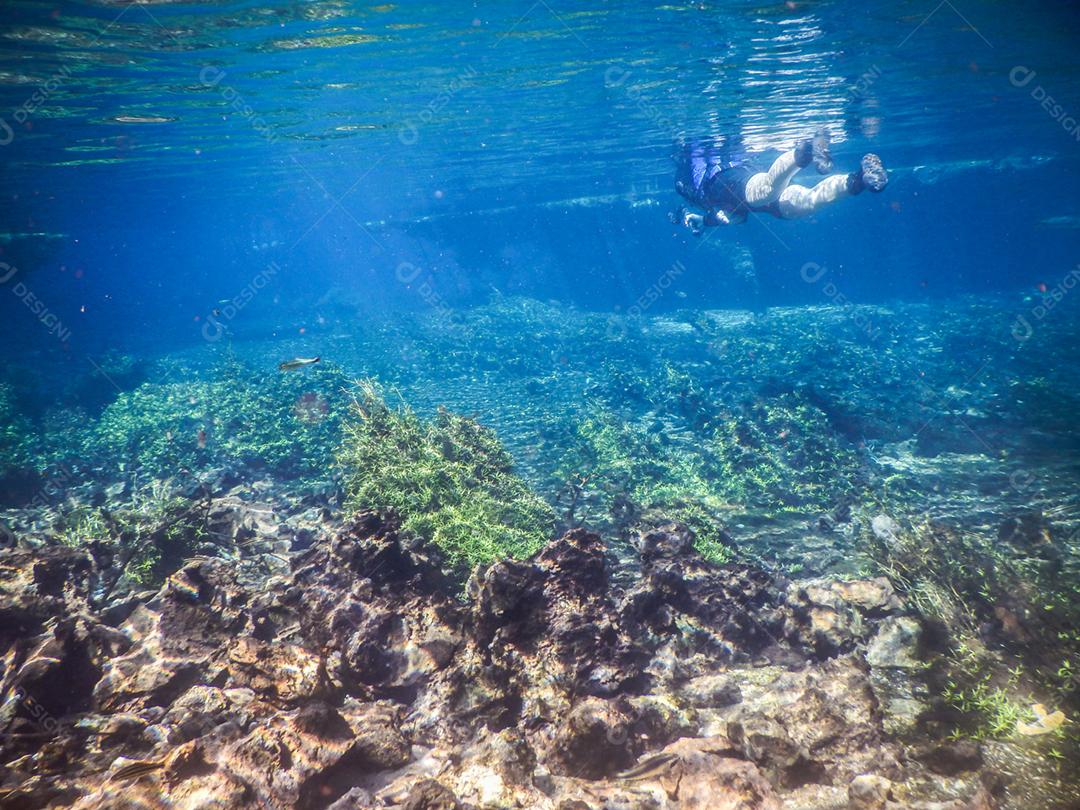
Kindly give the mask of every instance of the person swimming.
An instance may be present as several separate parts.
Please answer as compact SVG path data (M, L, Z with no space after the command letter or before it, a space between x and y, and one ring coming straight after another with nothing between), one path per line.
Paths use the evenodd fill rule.
M880 158L873 154L865 154L858 171L847 174L831 174L811 188L790 182L797 172L813 163L819 174L828 174L832 168L829 133L823 129L810 138L801 139L793 148L776 159L767 171L756 171L749 156L729 144L714 145L688 144L677 157L676 191L690 203L706 213L697 214L682 206L670 218L700 236L706 227L746 222L748 212L767 213L784 220L804 217L844 197L857 195L865 189L878 193L887 186L888 176Z

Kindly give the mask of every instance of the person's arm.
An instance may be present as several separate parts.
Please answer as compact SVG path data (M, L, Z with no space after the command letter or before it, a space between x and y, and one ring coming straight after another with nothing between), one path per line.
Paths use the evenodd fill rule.
M668 216L671 220L680 224L692 231L696 235L701 235L706 227L712 227L732 224L737 221L741 222L745 217L738 219L733 219L721 209L709 210L704 215L691 212L684 207Z
M721 223L710 221L713 214L709 213L703 215L695 213L684 207L682 207L677 210L670 213L668 218L674 223L679 224L689 229L696 235L700 235L707 224L719 224Z

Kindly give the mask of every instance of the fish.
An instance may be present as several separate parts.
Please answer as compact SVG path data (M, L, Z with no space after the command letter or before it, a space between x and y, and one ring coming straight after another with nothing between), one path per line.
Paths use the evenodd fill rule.
M305 366L317 363L320 361L320 357L308 358L301 358L297 357L280 363L278 367L280 371L287 371L299 369Z
M1051 733L1059 728L1067 721L1063 712L1059 710L1049 715L1044 705L1035 703L1032 707L1032 711L1036 716L1036 721L1030 724L1017 722L1016 729L1018 733L1025 736L1036 736Z
M200 449L205 449L207 445L207 435L205 430L200 429L197 434L197 447Z
M133 761L123 766L116 771L109 777L108 781L119 781L139 778L143 776L154 772L164 767L164 760L148 761Z
M1056 216L1041 220L1039 224L1045 227L1063 229L1075 229L1080 228L1080 216L1072 215L1066 215L1062 216Z
M112 120L120 124L164 124L171 123L177 119L173 118L167 118L164 116L113 116Z
M629 769L616 774L615 779L623 781L646 781L660 778L669 774L674 767L680 762L680 757L673 753L663 753L647 757Z

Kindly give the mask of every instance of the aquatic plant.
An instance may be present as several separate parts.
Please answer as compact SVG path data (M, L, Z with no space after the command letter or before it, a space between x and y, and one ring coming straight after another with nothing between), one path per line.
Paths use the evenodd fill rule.
M13 387L0 382L0 472L16 468L25 463L28 439L30 435L28 420L17 409Z
M198 544L208 538L208 501L185 498L176 493L172 481L155 481L134 490L128 502L115 508L81 507L66 514L59 526L59 542L73 548L94 547L97 555L105 551L110 563L103 569L100 592L97 598L103 602L120 586L136 589L156 588L188 558L193 554Z
M721 409L709 402L702 387L668 363L662 370L662 382L645 381L640 388L643 398L656 399L660 390L669 391L676 401L663 411L634 416L594 399L587 416L559 434L552 430L552 451L560 460L552 475L563 484L557 500L568 525L585 524L626 534L638 528L673 520L685 523L695 534L699 551L717 562L730 558L723 524L732 513L751 508L775 510L823 508L845 498L856 486L857 458L831 431L822 412L789 393L734 409Z
M939 681L942 699L963 715L955 734L979 739L1008 736L1021 718L1027 719L1031 692L1050 694L1067 705L1080 706L1080 685L1072 675L1075 661L1080 661L1080 642L1074 630L1080 617L1080 586L1071 570L1076 561L1067 558L1041 520L1027 516L1006 522L996 539L931 521L915 522L879 537L870 532L864 537L864 550L871 562L871 572L886 575L915 611L941 630L946 642L945 653L937 662L933 679Z
M513 471L512 460L492 431L471 420L440 408L432 421L423 420L403 402L391 408L380 388L372 381L358 382L337 460L345 475L346 510L356 512L365 509L380 509L396 513L404 530L431 541L442 550L450 567L460 574L503 557L523 558L538 550L554 531L554 512Z
M221 368L216 379L174 383L144 383L132 391L121 393L103 412L83 443L84 454L103 463L120 463L155 477L167 477L182 469L193 471L224 463L269 470L284 477L324 476L339 440L340 418L345 410L347 376L334 367L311 368L295 374L262 372L233 363Z
M937 675L941 681L940 695L946 705L961 715L958 725L949 735L954 739L969 738L978 740L1003 738L1012 734L1018 721L1025 716L1024 706L1019 694L1026 675L1023 665L1007 669L976 639L954 639L946 654L937 664Z
M6 503L16 495L27 496L36 486L40 451L38 433L30 419L23 413L18 404L13 386L0 381L0 493L0 503Z

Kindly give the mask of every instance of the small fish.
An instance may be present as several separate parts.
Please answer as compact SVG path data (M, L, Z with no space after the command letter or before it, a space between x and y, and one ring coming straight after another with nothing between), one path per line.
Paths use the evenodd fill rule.
M632 768L616 774L615 778L624 781L644 781L657 779L666 775L679 763L680 759L677 754L669 753L663 753L647 757Z
M200 429L197 434L197 447L200 449L205 449L207 445L207 435L205 430Z
M1059 710L1049 715L1044 705L1035 703L1031 708L1037 719L1035 723L1030 724L1018 722L1016 728L1018 733L1025 736L1036 736L1051 733L1061 727L1066 721L1065 714Z
M154 772L164 767L164 760L156 761L134 761L125 765L120 768L110 776L108 781L119 781L139 778L143 776Z
M279 370L284 371L296 370L305 366L317 363L320 361L320 357L315 357L313 358L296 358L285 361L279 364Z
M1047 285L1043 282L1039 282L1036 286L1036 289L1041 293L1046 293L1048 289Z
M1052 217L1042 220L1039 224L1045 227L1065 229L1073 229L1080 228L1080 216L1070 215Z
M168 123L176 121L176 118L153 115L147 115L143 116L137 115L121 115L113 117L113 121L117 123L127 123L131 124L150 123Z

